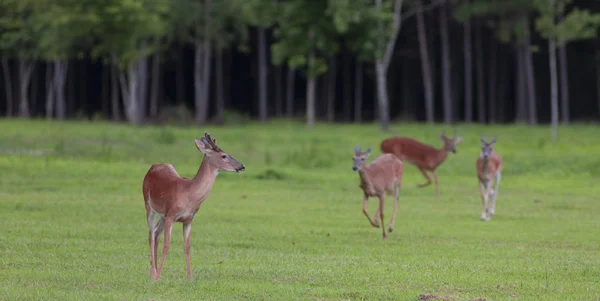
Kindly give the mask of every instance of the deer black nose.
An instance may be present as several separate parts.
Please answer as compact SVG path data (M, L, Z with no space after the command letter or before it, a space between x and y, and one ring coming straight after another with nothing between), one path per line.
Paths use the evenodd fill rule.
M245 170L245 166L243 165L235 171L240 172Z
M358 169L356 168L358 167L354 166L352 167L353 171L356 171Z

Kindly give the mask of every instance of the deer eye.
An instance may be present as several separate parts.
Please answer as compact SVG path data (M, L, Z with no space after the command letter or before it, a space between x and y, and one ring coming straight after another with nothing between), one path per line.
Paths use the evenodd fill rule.
M227 155L222 155L223 160L224 159L227 158Z

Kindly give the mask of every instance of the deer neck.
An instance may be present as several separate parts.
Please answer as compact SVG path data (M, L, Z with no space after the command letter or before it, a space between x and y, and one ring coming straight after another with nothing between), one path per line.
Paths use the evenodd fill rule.
M481 156L482 160L482 168L484 173L487 173L489 170L489 155L487 158L483 156Z
M218 169L210 163L207 159L205 155L197 173L191 181L190 194L193 199L197 199L203 201L210 193L215 182L218 173Z
M371 178L367 169L365 168L363 168L358 172L361 180L361 186L365 191L369 191L373 190L373 184L371 180Z
M448 150L443 147L441 148L443 149L438 150L437 156L435 162L436 166L437 166L444 162L446 158L448 155Z

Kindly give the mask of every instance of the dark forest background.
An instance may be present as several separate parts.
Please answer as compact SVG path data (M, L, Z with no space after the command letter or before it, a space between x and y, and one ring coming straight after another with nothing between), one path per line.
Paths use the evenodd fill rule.
M600 116L600 1L580 0L225 0L0 0L0 115L28 118L72 119L77 118L100 118L137 124L150 122L187 121L199 124L232 122L250 118L262 121L279 117L303 118L309 127L317 120L332 122L378 121L385 130L391 120L435 122L524 123L532 124L598 120Z

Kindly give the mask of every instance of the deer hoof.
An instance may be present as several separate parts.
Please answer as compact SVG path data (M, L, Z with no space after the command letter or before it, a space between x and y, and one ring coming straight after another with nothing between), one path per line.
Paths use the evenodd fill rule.
M391 232L389 233L393 232L393 228L391 227L389 227L388 230L388 232Z

